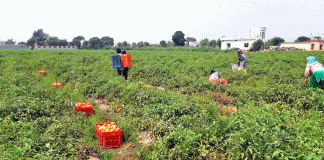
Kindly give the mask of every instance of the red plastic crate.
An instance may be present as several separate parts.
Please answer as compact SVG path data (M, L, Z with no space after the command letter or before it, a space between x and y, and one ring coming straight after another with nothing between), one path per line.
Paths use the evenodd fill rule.
M106 123L99 123L95 125L95 129L96 133L99 143L102 148L113 148L122 146L122 131L120 128L119 131L111 132L102 132L98 130L100 126L104 125ZM110 122L109 122L107 123L112 123Z
M102 147L105 148L111 148L118 147L122 146L122 130L120 129L119 131L113 132L99 132L99 139L98 137L99 142L102 141L101 144Z
M93 106L92 105L89 107L76 107L76 113L85 112L87 113L87 116L92 116L90 115L94 114Z

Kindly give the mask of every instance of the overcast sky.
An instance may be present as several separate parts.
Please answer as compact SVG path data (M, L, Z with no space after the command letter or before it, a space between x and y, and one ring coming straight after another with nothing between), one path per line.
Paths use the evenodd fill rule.
M39 29L43 29L46 34L70 41L75 37L81 35L87 40L93 37L98 37L109 36L114 38L115 42L126 41L130 43L134 42L145 41L152 43L158 43L162 40L172 40L172 35L177 31L182 31L186 37L194 37L199 41L204 38L213 39L217 39L222 36L233 37L244 37L250 35L250 30L259 27L267 27L266 35L266 39L270 39L276 36L283 38L288 42L293 41L300 36L311 36L309 34L324 33L324 0L251 0L247 1L241 0L223 0L219 1L213 0L160 0L158 1L152 0L56 0L0 0L0 41L4 41L12 38L17 42L26 41L32 36L33 31Z

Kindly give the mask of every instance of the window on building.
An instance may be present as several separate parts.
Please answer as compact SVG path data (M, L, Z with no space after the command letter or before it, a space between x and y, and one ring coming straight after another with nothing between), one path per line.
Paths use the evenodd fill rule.
M244 47L249 47L249 43L244 43Z
M314 49L315 44L311 44L311 50L315 50Z
M321 44L319 48L319 50L323 50L323 45Z
M229 43L227 43L227 47L230 48L231 44Z

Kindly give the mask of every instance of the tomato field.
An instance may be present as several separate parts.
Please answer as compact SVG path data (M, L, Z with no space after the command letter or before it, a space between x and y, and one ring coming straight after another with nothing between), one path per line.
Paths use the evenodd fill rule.
M324 102L323 91L311 89L303 83L307 57L313 55L319 62L324 63L324 52L291 51L286 52L246 53L248 60L247 74L232 71L231 66L237 62L237 53L231 51L209 50L204 51L186 50L161 50L148 49L126 51L132 55L132 67L129 72L129 78L126 82L122 77L116 77L116 70L112 69L111 55L115 54L115 50L20 50L0 51L0 159L87 159L91 156L103 159L268 159L324 159ZM96 137L95 123L115 122L123 132L123 145L128 144L134 145L128 156L122 156L112 149L101 149ZM95 114L88 117L85 113L76 114L75 104L81 102L92 102ZM210 69L215 69L228 82L227 86L208 83ZM144 131L148 132L153 140L144 145L139 134ZM109 107L104 110L99 107L103 100ZM51 86L55 82L63 84L59 89ZM46 76L37 72L42 70L46 71ZM142 88L146 85L154 86ZM157 87L164 87L163 91Z

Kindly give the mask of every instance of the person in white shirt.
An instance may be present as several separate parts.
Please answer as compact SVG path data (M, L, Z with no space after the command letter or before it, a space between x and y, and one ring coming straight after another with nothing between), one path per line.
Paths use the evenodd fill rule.
M214 70L211 70L210 73L209 82L213 83L217 83L227 85L227 81L225 79L219 78L221 77L219 73Z

